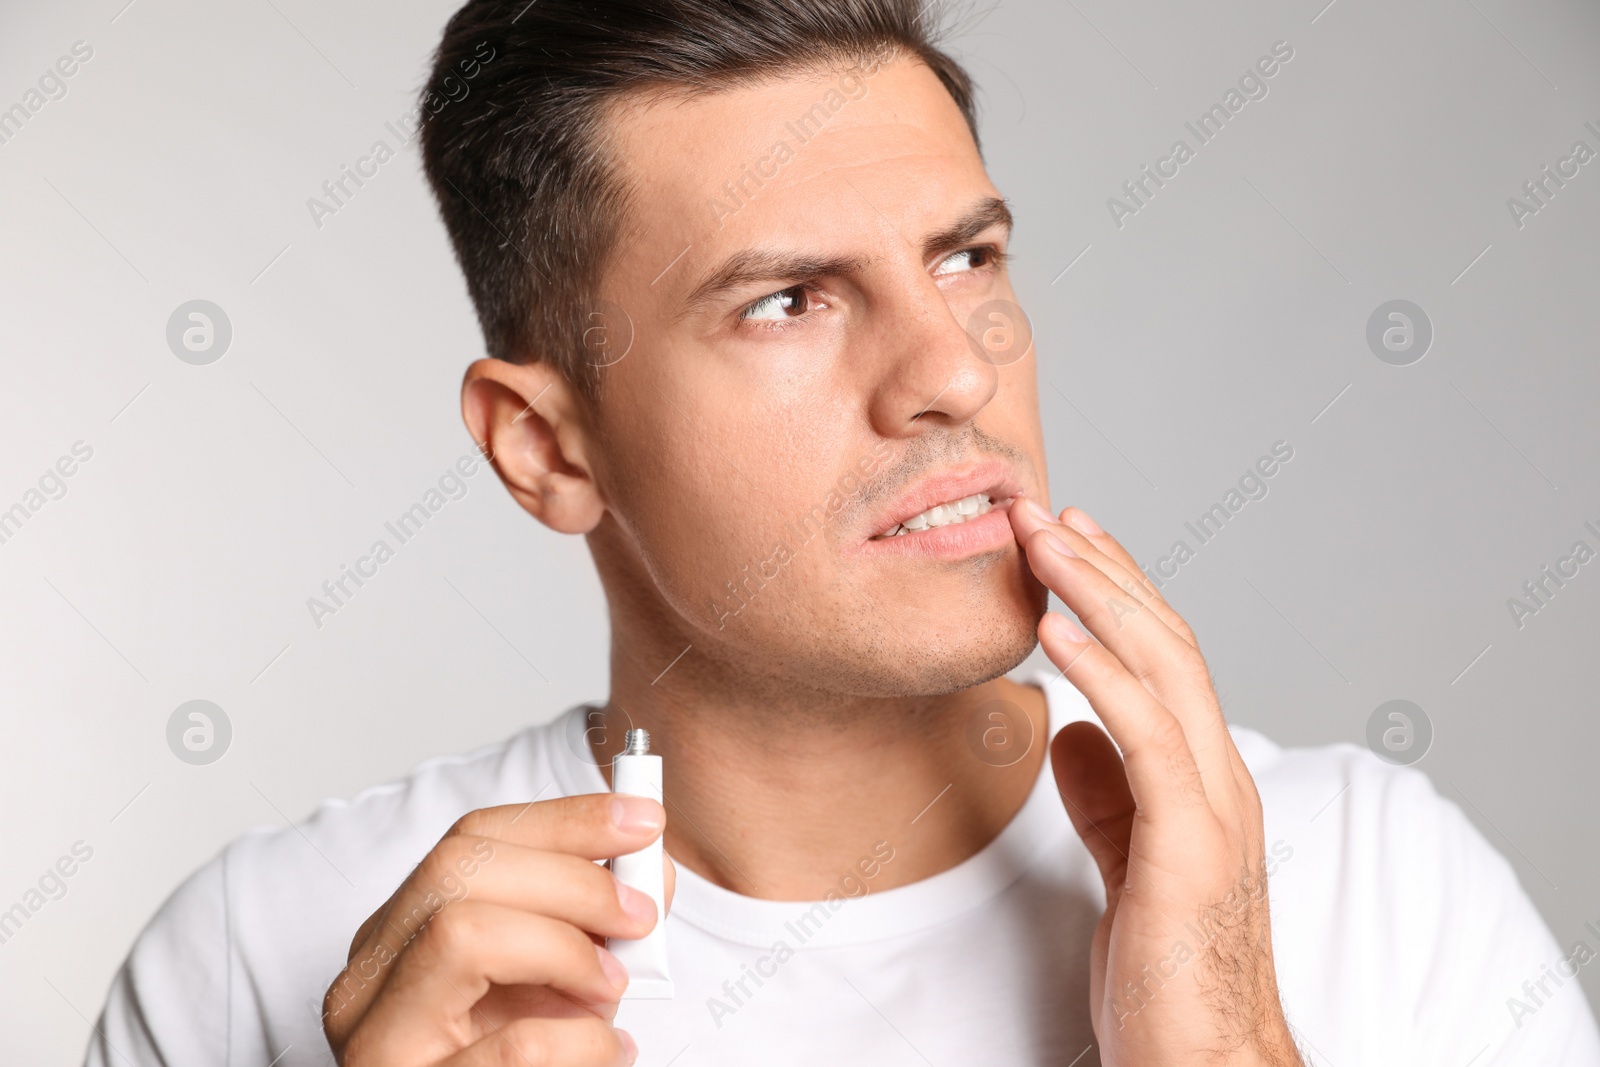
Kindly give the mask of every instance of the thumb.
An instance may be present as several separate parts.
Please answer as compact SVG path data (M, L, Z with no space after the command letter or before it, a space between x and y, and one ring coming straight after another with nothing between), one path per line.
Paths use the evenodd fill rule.
M1121 887L1125 878L1136 807L1120 755L1108 735L1094 723L1082 721L1067 724L1055 737L1051 746L1051 762L1058 789L1076 831L1095 860L1110 898Z

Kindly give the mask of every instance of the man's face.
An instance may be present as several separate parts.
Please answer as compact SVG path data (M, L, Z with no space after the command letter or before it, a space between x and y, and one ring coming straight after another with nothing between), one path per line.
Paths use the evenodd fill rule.
M634 190L634 215L607 268L601 295L632 319L632 348L602 371L593 472L610 512L590 539L615 606L646 613L734 671L842 694L896 696L948 693L1004 673L1030 652L1045 596L1019 554L1003 509L982 513L1020 490L1046 497L1032 347L1001 259L1008 237L1008 219L957 106L926 66L904 59L843 71L802 73L756 86L624 105L613 118L617 147ZM620 352L616 309L592 319L612 335L596 362Z

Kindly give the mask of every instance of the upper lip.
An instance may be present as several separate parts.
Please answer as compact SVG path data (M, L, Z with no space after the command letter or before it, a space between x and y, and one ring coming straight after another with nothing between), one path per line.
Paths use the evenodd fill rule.
M1020 490L1008 464L999 460L986 460L955 467L931 474L917 481L875 514L868 538L876 537L887 532L896 526L938 504L949 503L974 494L985 494L994 502L1015 496Z

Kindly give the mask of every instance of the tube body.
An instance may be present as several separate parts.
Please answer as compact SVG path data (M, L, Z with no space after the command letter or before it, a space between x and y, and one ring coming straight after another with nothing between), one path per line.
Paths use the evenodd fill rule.
M610 865L614 876L621 882L650 896L657 906L658 922L644 938L639 940L607 939L607 947L628 970L630 981L623 995L624 999L671 999L674 994L668 966L663 851L663 839L659 837L642 850L613 859ZM658 755L623 753L615 757L612 766L613 792L645 796L662 803L662 758Z

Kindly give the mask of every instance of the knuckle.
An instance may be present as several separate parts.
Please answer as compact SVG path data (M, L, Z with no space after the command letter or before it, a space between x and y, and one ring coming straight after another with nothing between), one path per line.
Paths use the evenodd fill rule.
M1158 690L1162 673L1156 665L1142 659L1134 659L1128 666L1129 674L1148 691L1154 692Z
M485 859L483 846L488 839L476 835L452 834L441 840L418 866L418 884L452 898L460 892L462 878L470 876ZM492 857L492 845L487 852Z
M340 979L336 979L323 998L320 1017L323 1024L324 1032L332 1048L337 1052L348 1035L353 1023L341 1017L343 1004L336 994Z
M479 940L481 925L476 909L464 906L446 907L434 915L421 930L418 939L430 953L438 957L455 957L469 951Z
M482 809L477 809L469 812L457 819L446 834L446 839L463 836L478 837L488 836L491 819L487 812Z
M1210 685L1210 674L1208 666L1203 657L1195 647L1186 644L1174 651L1175 659L1179 667L1187 677L1199 679L1202 684Z
M615 877L604 867L580 857L557 853L546 853L541 861L548 866L542 884L552 903L564 913L567 909L577 909L577 914L587 918L604 917L621 913Z
M546 1028L537 1019L523 1018L507 1024L499 1030L500 1040L493 1043L494 1057L493 1063L498 1067L541 1067L552 1062Z
M1160 752L1175 754L1186 745L1186 736L1177 718L1169 713L1156 718L1149 728L1147 736L1149 744Z
M1259 830L1264 835L1264 811L1258 790L1247 772L1242 775L1239 785L1253 833Z
M622 1046L614 1028L607 1022L597 1017L591 1017L581 1021L572 1035L572 1044L580 1054L577 1058L580 1063L615 1063L621 1059Z
M553 929L552 944L552 953L555 958L564 959L573 976L588 979L600 979L605 985L595 943L585 931L569 923L551 920Z
M462 845L467 840L463 837L451 835L442 840L431 849L418 866L416 873L419 881L427 885L436 885L440 878L449 872L462 850Z
M506 1067L545 1067L559 1062L594 1064L614 1062L620 1049L620 1043L610 1025L598 1018L592 1017L562 1020L553 1026L551 1021L532 1018L519 1019L501 1028L503 1039L496 1048L494 1063Z
M376 1050L381 1044L381 1035L375 1033L371 1026L360 1026L350 1036L338 1058L338 1063L343 1067L365 1067L381 1063L381 1059Z

